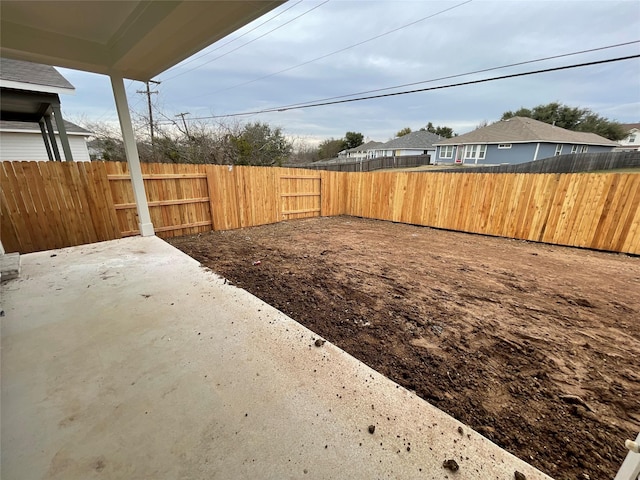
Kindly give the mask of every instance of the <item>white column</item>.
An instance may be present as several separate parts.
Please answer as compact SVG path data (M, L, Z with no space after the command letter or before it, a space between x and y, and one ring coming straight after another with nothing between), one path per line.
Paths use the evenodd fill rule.
M115 101L120 123L124 144L137 210L139 222L139 228L141 236L154 236L154 229L150 217L149 210L142 175L137 147L135 139L122 76L110 75Z

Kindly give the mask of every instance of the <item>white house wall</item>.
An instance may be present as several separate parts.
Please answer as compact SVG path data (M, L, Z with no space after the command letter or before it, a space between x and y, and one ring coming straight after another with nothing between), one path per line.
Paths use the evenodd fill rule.
M379 150L375 151L375 158L386 157L390 157L397 156L395 157L406 156L412 156L423 155L426 149L428 155L434 156L436 151L435 147L424 149L401 149Z
M47 161L48 157L42 137L40 133L0 132L0 161ZM90 158L85 137L76 135L69 135L69 143L74 161L90 161ZM64 156L60 139L56 136L58 146L61 156L64 161Z

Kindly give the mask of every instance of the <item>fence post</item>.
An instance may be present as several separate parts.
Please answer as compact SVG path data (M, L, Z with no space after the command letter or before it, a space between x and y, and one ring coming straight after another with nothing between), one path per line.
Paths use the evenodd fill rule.
M207 186L207 190L209 199L209 203L211 220L211 230L214 231L215 229L214 206L214 198L213 183L214 185L213 176L213 169L210 165L205 165Z

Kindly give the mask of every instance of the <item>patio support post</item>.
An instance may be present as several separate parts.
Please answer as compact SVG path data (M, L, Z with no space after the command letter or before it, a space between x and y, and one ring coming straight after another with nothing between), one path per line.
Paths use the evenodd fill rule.
M53 155L51 149L46 133L44 121L45 120L41 119L40 118L39 125L46 150L48 157L49 161L54 161Z
M56 161L62 161L58 147L57 142L51 121L50 114L47 113L44 118L47 128L51 146L53 150L54 155Z
M124 84L122 76L111 74L110 77L123 138L126 156L130 174L137 209L139 224L139 231L142 236L154 236L154 229L150 217L138 152L131 121Z
M63 151L65 156L65 160L69 162L73 162L72 154L69 143L69 141L60 107L60 105L51 104L51 107L53 111Z

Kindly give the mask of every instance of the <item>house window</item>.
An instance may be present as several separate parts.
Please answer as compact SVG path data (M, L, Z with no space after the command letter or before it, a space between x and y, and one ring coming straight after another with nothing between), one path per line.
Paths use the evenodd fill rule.
M512 144L499 144L498 147L498 149L510 149L512 148Z
M449 159L453 158L454 145L446 145L440 147L440 158L445 159Z
M583 145L582 148L582 153L586 153L588 151L588 147L587 145Z
M556 156L561 155L563 146L562 144L557 144L554 156Z
M572 145L571 153L574 154L574 153L578 153L579 149L579 146L577 145Z
M464 156L465 160L473 160L477 161L479 159L485 159L486 155L486 149L487 147L485 143L481 145L466 145L464 151Z
M476 157L476 152L477 146L475 145L468 145L466 146L465 147L464 158L467 159L475 159Z
M631 143L635 143L636 137L636 136L637 135L633 134L629 136L628 142Z

